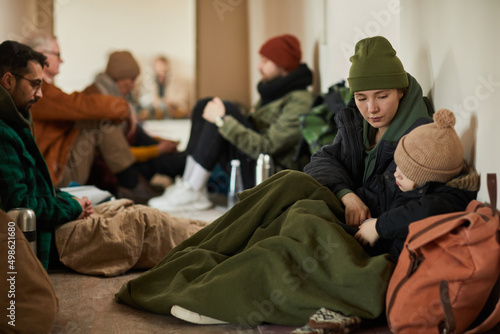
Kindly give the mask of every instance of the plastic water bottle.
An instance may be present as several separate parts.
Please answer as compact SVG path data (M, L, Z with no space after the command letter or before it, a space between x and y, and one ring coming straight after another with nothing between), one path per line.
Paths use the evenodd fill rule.
M230 184L227 199L227 208L229 209L233 207L239 200L237 196L239 192L243 191L243 185L241 171L241 164L239 160L235 159L231 161Z
M274 172L274 168L273 166L271 157L269 155L261 153L258 158L256 164L255 185L259 184L263 181L270 177Z

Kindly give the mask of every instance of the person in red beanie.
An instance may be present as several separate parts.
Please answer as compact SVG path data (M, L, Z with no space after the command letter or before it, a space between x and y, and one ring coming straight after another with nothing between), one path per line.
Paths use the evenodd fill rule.
M301 53L300 43L296 37L292 35L286 34L272 38L262 45L259 53L270 60L283 69L288 72L294 71L300 64L302 54Z
M171 187L167 188L162 196L150 199L148 205L167 212L191 210L203 210L213 206L207 195L207 182L213 168L219 163L229 173L230 161L234 159L240 160L244 189L255 186L255 171L256 161L260 153L268 154L272 157L276 170L301 168L293 158L301 137L298 117L309 109L314 97L306 88L312 83L312 72L305 63L301 63L302 52L299 40L294 35L284 34L272 38L266 41L259 50L260 58L258 68L262 78L256 87L261 98L246 116L235 104L222 100L218 97L202 99L195 106L192 112L192 127L189 141L185 151L177 154L165 155L159 158L164 159L159 170L151 171L162 173L174 177L182 174Z

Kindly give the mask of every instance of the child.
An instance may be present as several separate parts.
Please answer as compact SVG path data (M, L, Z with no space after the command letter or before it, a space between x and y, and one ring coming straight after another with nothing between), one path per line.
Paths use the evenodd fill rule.
M395 198L392 202L391 209L402 207L409 210L406 215L410 214L412 210L424 211L431 208L426 203L434 196L445 196L454 189L466 187L463 183L473 179L477 181L475 170L465 177L457 178L464 166L463 159L463 150L461 141L453 127L455 123L455 115L447 109L439 109L434 116L434 123L420 126L401 138L394 154L394 159L397 166L394 175L396 184L401 191L396 193ZM385 239L393 239L393 248L391 253L396 259L402 247L408 231L408 220L403 217L398 218L396 212L390 210L375 219L368 219L359 227L359 231L355 234L355 238L364 245L374 246L380 238ZM397 212L404 214L404 210ZM430 210L429 215L434 214Z

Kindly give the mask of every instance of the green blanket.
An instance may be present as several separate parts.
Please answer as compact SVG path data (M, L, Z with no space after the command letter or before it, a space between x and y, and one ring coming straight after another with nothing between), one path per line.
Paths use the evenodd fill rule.
M257 186L240 194L241 201L231 210L174 249L157 266L125 284L116 295L118 301L137 308L163 314L170 314L171 305L179 305L190 310L207 316L237 324L255 326L262 322L286 325L300 326L307 322L309 316L322 307L365 318L376 318L383 312L386 288L394 265L386 255L374 257L368 256L358 242L341 228L336 217L344 214L337 198L326 188L302 172L285 171L277 174Z

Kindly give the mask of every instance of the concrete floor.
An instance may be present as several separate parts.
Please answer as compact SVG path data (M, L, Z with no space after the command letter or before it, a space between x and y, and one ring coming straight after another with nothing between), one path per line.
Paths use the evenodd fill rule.
M221 333L263 333L260 328L241 328L231 325L204 326L187 323L174 317L144 312L116 302L113 297L123 284L139 275L139 272L133 272L118 277L110 278L93 277L71 272L50 273L59 301L59 312L52 333L56 334L63 333L83 334L98 333L125 333ZM276 331L265 331L264 333L285 333ZM279 328L286 332L290 332L290 328Z
M154 334L158 333L187 334L217 333L226 334L234 333L243 334L257 333L262 334L278 334L291 333L297 327L281 326L267 324L252 328L246 328L235 325L197 325L186 322L169 315L162 315L141 311L116 302L114 296L119 290L123 284L141 274L141 272L131 272L112 278L107 278L84 275L69 271L57 271L49 274L54 286L56 294L59 299L59 312L51 334ZM365 325L367 326L355 332L361 334L373 333L386 334L391 333L385 325Z

